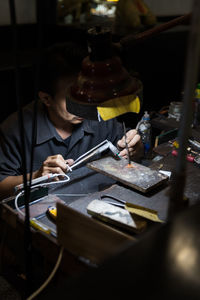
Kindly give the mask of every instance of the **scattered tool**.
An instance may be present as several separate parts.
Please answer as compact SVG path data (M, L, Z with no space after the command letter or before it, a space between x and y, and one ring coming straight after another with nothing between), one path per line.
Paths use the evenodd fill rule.
M177 150L179 147L179 145L178 141L175 140L172 144Z
M191 162L195 162L196 164L200 165L200 155L199 154L195 156L190 154L186 154L188 155L186 157L187 161ZM174 156L178 156L178 151L174 149L172 152L173 157Z
M198 141L190 139L188 139L188 141L192 148L193 147L196 151L200 151L200 143ZM172 142L172 144L177 150L179 147L179 142L176 140ZM198 152L197 154L199 154Z
M198 141L190 139L188 139L189 144L195 148L195 149L200 151L200 143Z
M200 153L196 151L192 150L192 148L190 147L188 147L187 150L188 153L190 153L195 156L200 155Z
M123 121L123 126L125 141L125 146L127 151L128 159L128 166L131 166L130 154L127 141L126 127L124 122Z
M51 207L48 207L47 212L48 215L55 220L57 216L57 208L53 206L49 206Z
M187 161L192 162L194 161L194 156L193 156L189 154L188 153L186 157ZM174 149L173 151L172 149L172 155L174 156L178 156L178 151Z
M51 229L47 226L41 222L39 221L35 218L31 218L30 221L30 225L34 228L38 230L46 233L47 234L51 234Z
M187 153L186 157L187 161L196 163L196 164L200 165L200 143L194 140L190 139L188 141L191 146L192 147L187 147ZM171 142L173 147L176 148L171 152L173 156L178 156L178 152L179 151L175 150L179 148L179 143L176 139L175 141ZM194 148L195 150L192 149Z
M88 204L87 209L87 213L109 224L111 224L119 227L120 228L125 229L131 232L139 232L143 231L146 227L147 223L147 221L137 216L132 216L129 212L128 210L118 207L117 207L106 202L95 199Z
M67 168L71 171L82 163L85 162L97 154L99 154L108 149L110 150L116 159L120 159L121 158L119 155L119 151L110 141L106 140L105 140L99 144L88 151L82 155L77 159L75 161L73 165Z
M117 201L117 202L112 201L108 200L104 200L108 203L122 208L123 208L127 210L131 213L139 216L152 221L157 222L163 222L158 216L158 212L154 210L144 207L128 202L124 200L111 195L108 195L104 194L100 196L101 200L105 198L110 199Z

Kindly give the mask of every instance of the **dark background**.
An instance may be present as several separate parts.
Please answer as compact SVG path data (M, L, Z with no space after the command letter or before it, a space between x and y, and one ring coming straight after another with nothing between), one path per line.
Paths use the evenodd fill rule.
M152 111L157 111L172 101L180 101L183 89L184 77L185 59L189 26L181 25L160 34L137 45L132 50L127 50L125 56L121 57L126 67L137 73L143 84L143 106L139 115L129 114L123 116L131 127L138 120L145 110ZM38 39L39 33L42 38L41 46L45 47L57 42L72 40L82 43L86 43L86 35L87 29L99 22L97 20L91 24L80 25L56 25L55 18L52 12L52 18L49 13L48 19L43 18L42 12L40 12L40 18L42 15L43 21L42 27L37 24L21 25L17 25L17 31L20 65L20 98L23 105L33 100L35 95L34 93L35 87L35 71L33 64L36 58L36 50L38 46ZM0 122L6 118L11 113L17 110L17 106L15 84L15 74L13 52L13 32L11 26L0 26L0 77L1 105ZM118 41L123 37L113 36L113 40ZM101 24L105 21L101 19Z

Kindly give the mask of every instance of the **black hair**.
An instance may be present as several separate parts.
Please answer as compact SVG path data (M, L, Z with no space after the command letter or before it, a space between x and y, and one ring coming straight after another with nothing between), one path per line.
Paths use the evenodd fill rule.
M81 69L81 63L84 57L88 56L87 47L73 42L67 42L60 44L55 44L44 50L41 56L39 70L38 90L45 92L53 96L55 95L58 81L61 79L69 77L76 76Z

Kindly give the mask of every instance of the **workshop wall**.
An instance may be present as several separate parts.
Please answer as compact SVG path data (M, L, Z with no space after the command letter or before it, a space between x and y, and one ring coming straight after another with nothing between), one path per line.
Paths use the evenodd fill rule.
M185 14L191 11L193 0L175 0L171 1L167 0L145 0L145 2L150 8L157 16L176 16L180 15Z
M144 89L144 99L141 115L144 110L152 111L158 110L163 106L168 105L170 101L176 101L180 100L181 93L183 89L183 85L185 61L185 57L187 45L188 30L188 26L179 26L146 41L127 52L123 60L127 68L137 73L143 83ZM10 26L0 26L0 36L1 40L0 49L0 79L1 101L0 121L6 118L9 114L17 109L15 90L15 77L13 61L12 46L12 32ZM34 75L33 62L35 58L37 44L38 28L34 22L29 24L21 24L18 29L19 46L20 50L21 72L21 91L22 103L26 104L34 99ZM43 41L43 46L47 46L55 42L60 42L70 40L78 41L81 43L85 42L87 25L83 26L62 26L49 24L44 28Z
M16 16L18 24L25 24L36 23L36 0L15 0L16 8ZM9 1L7 0L1 0L0 3L0 25L10 25L10 20Z

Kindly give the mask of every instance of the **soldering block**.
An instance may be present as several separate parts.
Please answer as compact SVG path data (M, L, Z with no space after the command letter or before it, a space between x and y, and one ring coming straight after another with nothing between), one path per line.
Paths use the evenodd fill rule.
M141 232L146 227L147 223L144 219L135 215L134 216L125 209L118 207L100 200L94 199L96 200L91 201L87 207L87 213L107 223L109 223L117 226L132 232Z

